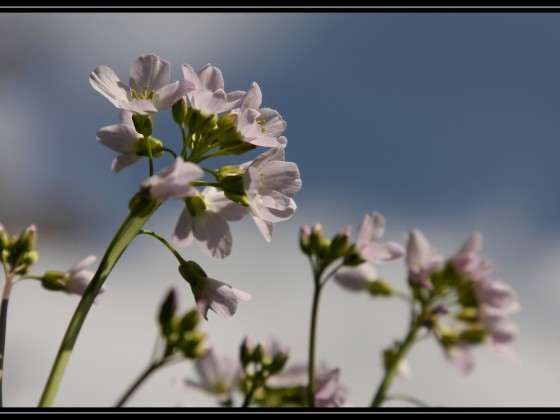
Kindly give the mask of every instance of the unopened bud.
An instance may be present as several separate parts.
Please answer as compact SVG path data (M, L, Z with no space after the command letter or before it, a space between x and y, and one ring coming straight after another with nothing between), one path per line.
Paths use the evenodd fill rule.
M283 351L276 354L272 360L272 361L268 367L269 374L272 375L276 374L282 371L288 359L288 356L289 352L286 348L286 351Z
M34 224L30 226L20 235L19 239L20 249L25 252L27 251L31 251L35 248L36 240L36 227Z
M177 307L177 293L175 289L171 289L168 294L161 306L158 319L162 330L162 334L166 335L170 334L172 329L172 321L174 317Z
M394 294L393 288L387 283L383 281L379 280L375 280L368 283L367 288L371 295L376 296L390 296Z
M310 240L311 230L308 225L302 225L300 228L300 237L299 235L300 243L300 247L303 253L307 255L311 255L312 251L311 252L311 247Z
M488 332L483 328L471 328L463 331L459 334L459 340L462 341L475 344L476 343L480 343L484 341L488 336Z
M137 132L145 137L149 137L152 133L153 127L153 114L145 115L134 113L132 116L133 123L135 128Z
M181 126L184 124L188 109L187 108L187 104L185 98L183 97L173 104L172 109L172 114L174 122Z
M200 320L200 315L197 309L192 309L185 314L181 319L179 324L180 326L181 332L192 331L196 328Z
M253 357L253 342L251 337L250 336L246 336L243 341L240 347L240 360L243 366L245 367L252 361Z

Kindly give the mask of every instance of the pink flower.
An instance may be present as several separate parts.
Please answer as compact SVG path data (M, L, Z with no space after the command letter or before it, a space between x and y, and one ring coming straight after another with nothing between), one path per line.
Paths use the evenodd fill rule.
M240 219L248 212L247 208L231 201L220 191L213 187L207 187L202 192L187 199L187 203L180 216L173 235L173 241L180 246L189 246L195 240L203 251L212 257L218 259L227 257L231 252L233 240L229 226L227 221L235 221Z
M365 215L357 233L356 246L362 257L368 261L376 263L393 260L404 256L405 252L404 248L399 243L393 242L382 243L378 242L385 232L385 217L374 211L371 215Z
M367 263L363 263L355 267L340 267L334 276L334 280L343 288L350 291L358 291L367 290L370 283L378 278L377 272L374 267Z
M93 88L99 92L118 108L144 115L154 113L161 110L169 108L189 91L194 88L193 82L186 80L181 80L169 85L170 75L170 63L152 54L139 57L133 64L130 72L129 87L120 81L112 69L106 66L99 66L90 74L90 82Z
M66 284L65 292L69 294L74 294L82 297L95 273L84 269L98 259L93 255L89 255L89 256L78 262L68 269L68 270L65 274L64 280ZM103 293L105 291L105 287L101 287L99 294Z
M409 275L412 281L427 289L431 289L432 285L429 278L431 274L437 270L441 265L443 261L442 257L438 255L432 248L425 236L418 229L413 229L409 231L407 244L406 248L407 252L406 259Z
M224 92L224 81L221 70L209 64L205 65L197 74L190 65L182 64L184 79L195 87L186 94L193 108L209 115L221 113L230 110L238 104L244 96L246 92L240 91L236 91L228 93Z
M196 164L189 162L184 162L181 157L177 157L174 163L165 168L149 178L141 184L141 189L148 192L151 197L161 200L184 198L196 194L197 190L191 184L192 181L202 177L204 173L202 169Z

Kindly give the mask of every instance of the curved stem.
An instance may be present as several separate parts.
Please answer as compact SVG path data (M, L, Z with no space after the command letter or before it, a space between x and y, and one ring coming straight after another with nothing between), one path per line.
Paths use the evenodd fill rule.
M113 238L104 255L95 274L78 305L71 320L61 344L39 403L40 407L51 406L55 397L78 336L89 310L103 284L122 254L144 224L162 203L158 203L145 213L138 215L131 211Z
M118 401L115 406L118 407L122 407L130 397L145 380L156 370L161 367L165 364L165 359L153 363L145 370Z
M0 310L0 408L3 407L2 388L3 379L4 373L3 369L6 337L7 317L9 298L12 289L14 274L7 274L5 281Z
M177 155L173 150L166 147L162 147L162 151L163 150L169 153L176 159L177 157Z
M176 258L180 264L182 264L186 262L180 255L173 246L169 244L170 243L158 234L150 230L149 230L142 229L138 231L138 234L146 234L151 236L157 239L171 251Z
M414 343L416 335L421 325L419 322L413 321L403 343L400 344L397 352L393 357L387 367L385 375L379 386L377 391L371 404L371 407L378 407L382 404L386 397L386 394L397 372L400 363L404 358Z
M316 337L317 320L320 296L322 286L320 281L321 277L321 271L316 269L314 271L314 291L312 307L311 322L310 330L309 353L308 376L308 403L309 407L314 407L315 403L315 359Z
M190 139L191 135L189 131L189 135L187 138L184 125L180 125L181 133L183 141L183 145L181 153L181 157L183 157L183 159L187 160L186 154L187 154L188 145L190 141Z
M258 382L257 378L261 372L257 372L253 378L252 382L251 387L245 397L244 401L242 405L243 408L248 407L252 401L252 399L256 390L258 386Z

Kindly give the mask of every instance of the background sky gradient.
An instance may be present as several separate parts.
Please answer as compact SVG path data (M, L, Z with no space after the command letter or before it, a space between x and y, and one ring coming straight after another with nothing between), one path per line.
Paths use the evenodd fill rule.
M297 244L299 225L320 222L329 236L350 223L356 228L364 214L379 211L388 219L386 238L403 242L407 229L419 227L442 254L451 255L471 232L479 229L485 236L485 253L499 264L499 276L517 290L522 310L511 319L519 325L520 336L513 346L523 362L515 366L485 348L475 352L477 367L468 378L461 377L446 365L438 348L430 342L417 346L409 359L415 377L409 381L397 379L391 391L412 394L432 404L455 406L558 406L560 333L558 328L560 281L560 196L558 192L560 139L560 14L522 13L274 13L0 14L0 222L13 234L33 223L38 224L40 259L33 272L66 268L90 253L100 256L127 212L127 202L147 173L146 161L114 175L109 168L115 153L95 142L97 129L117 122L118 111L89 86L88 76L97 65L108 65L126 82L131 63L140 55L153 52L172 63L172 80L180 78L182 62L198 69L209 62L223 70L227 90L247 89L256 80L264 93L263 105L279 110L288 124L287 159L299 164L304 186L296 198L298 210L290 221L277 225L273 242L267 245L249 218L233 225L234 249L228 260L213 262L194 246L180 252L201 264L209 274L254 295L229 322L213 315L203 326L221 351L235 353L245 333L259 340L274 336L292 347L292 361L305 361L312 286L310 269ZM111 406L146 364L156 337L155 310L171 285L179 288L183 310L194 304L188 285L179 277L173 257L150 237L135 240L107 282L107 291L88 317L55 403L61 406ZM407 309L400 304L351 294L328 284L320 311L318 359L341 369L341 379L349 387L351 406L368 406L381 375L379 350L404 333ZM35 406L78 298L46 292L33 282L17 285L10 303L4 389L6 406ZM212 399L174 388L175 379L191 375L191 365L185 363L157 373L130 401L130 406L183 406L212 405ZM169 202L147 225L164 236L170 236L182 204ZM404 287L402 262L379 266L380 274L397 287ZM155 134L171 144L179 137L167 113Z

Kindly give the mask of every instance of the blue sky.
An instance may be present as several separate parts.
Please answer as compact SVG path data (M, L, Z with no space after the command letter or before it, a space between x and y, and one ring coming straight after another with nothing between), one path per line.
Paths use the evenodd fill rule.
M419 350L414 381L397 385L438 403L460 405L559 405L549 362L560 368L550 350L560 343L555 327L560 224L560 196L557 191L560 121L560 15L535 13L460 13L154 14L2 14L0 28L13 35L0 41L1 70L0 125L2 129L0 161L0 222L15 232L34 222L39 225L41 269L64 268L91 252L100 255L125 214L128 200L146 175L146 165L138 164L116 175L109 170L114 153L95 142L96 130L117 121L117 111L88 84L89 73L100 64L111 66L124 81L135 58L150 51L172 62L172 78L180 78L180 64L187 63L199 68L209 62L223 69L227 90L246 89L254 79L263 88L264 105L277 109L288 123L288 159L299 164L304 186L296 198L299 210L291 221L278 225L274 242L266 246L249 220L234 228L234 253L227 261L214 262L188 248L206 268L224 276L253 263L255 275L244 273L231 282L256 296L229 324L212 317L207 327L231 352L249 328L262 338L272 328L291 342L296 356L304 357L311 278L296 246L298 225L320 221L330 234L350 223L356 226L366 212L381 211L388 220L388 238L402 241L407 228L420 227L441 252L449 256L474 229L485 234L487 254L499 262L501 276L518 290L522 311L513 318L521 326L518 349L524 364L512 367L496 356L479 351L482 365L470 378L454 378L435 349ZM123 258L91 328L104 330L104 308L133 321L141 318L151 329L141 336L142 326L131 327L145 352L131 358L114 387L85 396L72 393L72 380L84 376L87 351L78 347L59 404L108 405L147 361L153 337L153 311L171 283L184 288L167 253L144 241ZM75 301L23 284L11 307L12 356L29 342L40 343L50 350L36 362L35 371L45 376ZM325 361L342 365L342 377L351 386L355 406L366 404L378 370L366 377L360 364L350 364L335 343L354 339L346 331L323 331ZM347 295L333 287L325 299L324 323L368 325L368 310L383 317L385 305ZM21 378L6 399L22 405L35 404L41 384L25 389L27 359L10 366L8 358L6 374ZM30 338L21 333L26 321L31 329L38 315L25 309L25 292L38 307L56 312L56 331ZM380 326L380 339L364 338L372 347L354 358L363 361L399 333L399 310L386 308L395 314L395 324ZM172 203L152 223L168 236L180 209ZM136 404L182 404L180 394L162 396L154 391ZM298 301L298 321L282 312L282 300L266 301L266 293ZM156 134L171 143L179 140L169 117L163 117ZM161 284L139 278L135 295L120 274L165 277ZM523 376L542 386L533 393L523 393ZM401 267L382 267L398 285ZM439 366L433 390L424 391L432 375L429 366ZM148 268L138 250L157 255ZM129 299L130 311L120 312L117 299ZM277 306L264 324L258 311ZM154 379L162 386L169 386L168 379ZM262 276L270 278L271 285L264 288ZM481 385L496 380L491 391ZM185 306L191 297L184 289ZM362 311L350 314L353 304ZM123 339L115 333L106 340Z

